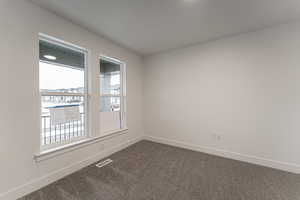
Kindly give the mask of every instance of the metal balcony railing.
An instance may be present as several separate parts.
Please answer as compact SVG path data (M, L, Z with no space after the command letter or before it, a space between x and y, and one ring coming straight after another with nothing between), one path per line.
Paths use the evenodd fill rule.
M72 121L67 123L56 125L51 125L51 116L49 115L42 115L41 117L41 121L42 125L41 142L42 146L65 142L84 136L85 136L85 123L84 113L81 113L81 120L76 121Z

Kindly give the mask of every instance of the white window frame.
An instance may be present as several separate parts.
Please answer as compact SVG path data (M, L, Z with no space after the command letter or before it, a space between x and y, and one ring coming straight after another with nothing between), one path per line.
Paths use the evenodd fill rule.
M100 55L99 61L103 60L106 61L119 65L120 65L120 95L103 95L101 94L101 90L99 87L100 97L120 97L120 105L121 121L121 125L120 129L115 130L106 132L100 132L100 135L104 136L112 133L117 132L128 129L127 124L127 109L126 105L127 105L126 86L126 63L119 60L115 58L108 56L104 55ZM99 63L99 78L100 76L100 61ZM100 78L99 81L100 83Z
M84 93L82 94L77 93L57 92L40 92L40 116L42 112L41 105L42 107L42 101L41 103L42 96L79 96L84 97L84 136L75 137L69 140L64 141L46 145L42 145L41 141L42 139L42 121L41 116L40 118L40 141L39 139L40 145L40 152L44 152L71 144L86 140L88 138L92 136L90 136L89 127L89 106L88 81L88 72L89 68L88 57L89 53L88 50L82 47L76 45L56 38L42 33L40 33L39 36L39 41L43 41L66 48L79 52L84 54L85 63L84 64ZM56 63L56 65L64 67L72 67L65 65ZM51 62L43 61L39 59L39 63L42 62L47 63L51 64Z

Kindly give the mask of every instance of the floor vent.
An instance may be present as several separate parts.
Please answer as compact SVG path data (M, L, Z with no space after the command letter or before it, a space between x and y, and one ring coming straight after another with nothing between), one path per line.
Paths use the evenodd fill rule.
M109 159L105 159L107 160L102 161L97 164L96 163L96 167L100 168L104 167L104 166L109 164L113 162L113 160Z

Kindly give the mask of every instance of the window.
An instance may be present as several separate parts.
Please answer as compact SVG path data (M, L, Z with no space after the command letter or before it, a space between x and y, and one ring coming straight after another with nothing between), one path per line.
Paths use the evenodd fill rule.
M87 134L87 102L88 98L87 93L86 64L87 52L83 49L44 36L40 36L39 45L39 71L41 102L41 148L46 149L77 141L86 138Z
M121 62L111 58L105 57L100 58L100 130L102 134L108 133L112 131L126 128L125 116L125 104L126 99L125 92L125 65Z

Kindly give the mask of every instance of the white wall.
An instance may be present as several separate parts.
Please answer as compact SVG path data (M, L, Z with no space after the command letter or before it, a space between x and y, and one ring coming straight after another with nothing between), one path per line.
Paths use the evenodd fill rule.
M142 116L145 115L144 123L147 135L162 141L172 141L192 147L205 147L201 149L215 149L242 155L255 156L247 158L261 158L287 167L300 168L300 122L300 55L300 24L295 23L237 36L145 58L144 72L142 69L142 62L139 56L42 9L26 1L0 0L0 53L1 57L0 72L0 198L11 199L42 186L47 180L52 181L111 152L143 136ZM45 33L91 50L90 86L91 100L90 98L92 120L91 133L95 136L99 134L99 104L98 55L103 54L116 57L127 63L128 133L69 152L48 160L37 163L32 158L39 150L39 100L38 77L38 32ZM213 139L212 134L221 135L220 141ZM144 89L144 107L142 103L142 89ZM141 80L145 75L145 82Z
M133 53L91 33L24 0L0 0L0 53L1 57L0 72L0 89L1 93L0 106L0 198L10 199L41 186L46 183L45 180L54 180L65 174L98 158L110 152L117 149L142 136L143 132L142 121L142 76L141 58ZM127 98L128 120L129 133L82 148L39 163L34 162L33 155L39 152L39 111L38 56L38 32L44 33L89 49L91 53L90 84L91 104L91 134L96 137L99 133L99 82L97 78L98 70L98 57L102 54L115 57L127 63Z
M240 35L152 56L145 59L144 76L145 74L144 93L145 133L153 140L179 145L217 154L270 166L300 173L300 27L300 23L291 23L254 32ZM213 134L219 135L221 140L215 140Z

